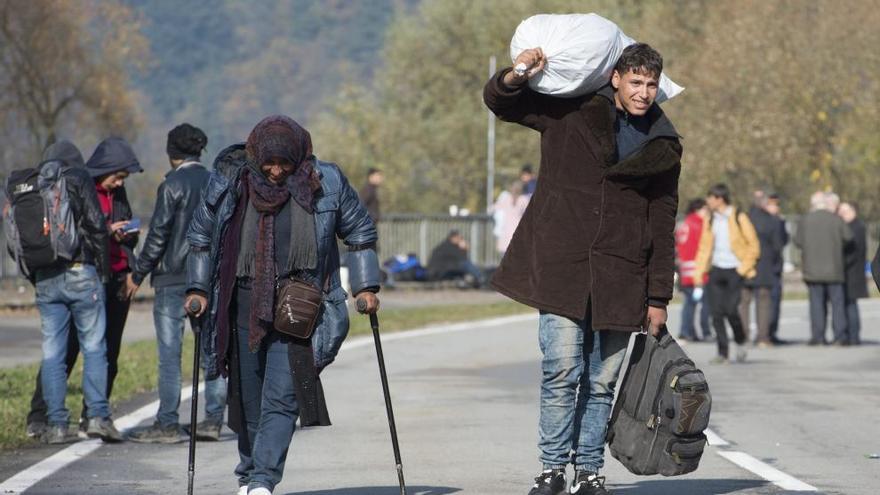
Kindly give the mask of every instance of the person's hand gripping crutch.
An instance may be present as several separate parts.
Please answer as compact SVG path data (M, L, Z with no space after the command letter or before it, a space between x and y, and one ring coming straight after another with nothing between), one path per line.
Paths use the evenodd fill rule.
M200 362L200 355L201 317L207 308L207 298L198 294L189 294L186 299L185 304L185 310L190 319L191 324L194 334L194 352L191 409L190 438L189 443L188 476L188 488L187 495L193 495L193 490L195 463L195 449L198 408L198 397Z
M379 331L379 327L378 318L376 313L379 307L379 300L375 294L366 292L358 295L357 300L357 310L363 314L369 314L377 355L381 380L392 443L394 455L398 476L401 495L406 495L406 491L401 458L387 376Z

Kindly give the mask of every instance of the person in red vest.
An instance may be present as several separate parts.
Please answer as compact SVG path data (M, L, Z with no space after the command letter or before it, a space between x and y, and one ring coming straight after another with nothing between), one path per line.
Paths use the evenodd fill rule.
M679 340L699 341L696 332L694 321L697 305L700 304L700 327L702 332L703 340L711 339L711 331L709 321L709 306L702 299L702 287L696 287L694 278L696 269L696 258L705 219L708 214L705 200L699 198L690 201L686 211L686 217L675 230L677 262L680 289L684 296L684 304L682 310Z

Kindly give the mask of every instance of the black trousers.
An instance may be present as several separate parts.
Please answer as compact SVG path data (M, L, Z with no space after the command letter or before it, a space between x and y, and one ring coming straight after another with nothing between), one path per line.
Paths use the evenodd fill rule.
M115 273L105 286L106 296L106 327L105 336L107 352L108 371L107 388L107 399L111 395L113 384L118 372L118 359L120 352L122 336L130 307L130 300L120 297L121 292L125 287L125 282L128 272ZM42 396L41 379L41 372L36 375L36 386L31 402L31 408L27 418L27 423L47 422L47 406ZM76 330L71 320L71 327L68 333L67 352L65 359L66 365L66 371L68 378L75 365L80 349ZM81 417L86 419L86 406L83 400Z
M742 277L737 273L736 269L725 269L712 267L709 274L709 279L706 291L713 323L717 338L718 351L720 356L729 357L729 342L725 324L725 319L730 324L736 343L741 345L747 342L747 337L739 311L743 281Z

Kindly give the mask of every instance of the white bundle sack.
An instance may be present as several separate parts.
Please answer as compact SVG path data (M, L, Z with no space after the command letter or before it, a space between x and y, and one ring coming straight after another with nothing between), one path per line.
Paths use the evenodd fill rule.
M621 31L616 24L594 13L561 15L543 14L533 16L521 22L511 40L510 53L513 62L519 54L528 49L541 48L546 58L546 65L541 73L530 79L529 84L532 89L543 94L565 97L574 97L597 91L609 82L615 66L624 49L636 42ZM685 89L661 73L657 103L676 96Z

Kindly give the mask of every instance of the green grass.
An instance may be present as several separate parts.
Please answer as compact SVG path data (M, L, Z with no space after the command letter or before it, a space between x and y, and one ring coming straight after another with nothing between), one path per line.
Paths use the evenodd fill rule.
M14 449L33 442L25 436L26 416L28 412L39 364L0 369L0 451ZM382 310L380 314L381 331L389 332L415 328L431 324L450 323L528 312L529 308L513 302L501 302L483 305L450 305ZM119 372L115 381L111 404L121 404L139 394L155 390L158 382L157 353L155 341L143 341L123 345L119 361ZM82 360L80 359L68 382L66 405L70 412L72 420L76 421L81 413L82 395ZM187 330L183 351L182 374L184 378L192 376L193 337ZM366 316L351 314L351 335L365 334L370 332L369 320Z

